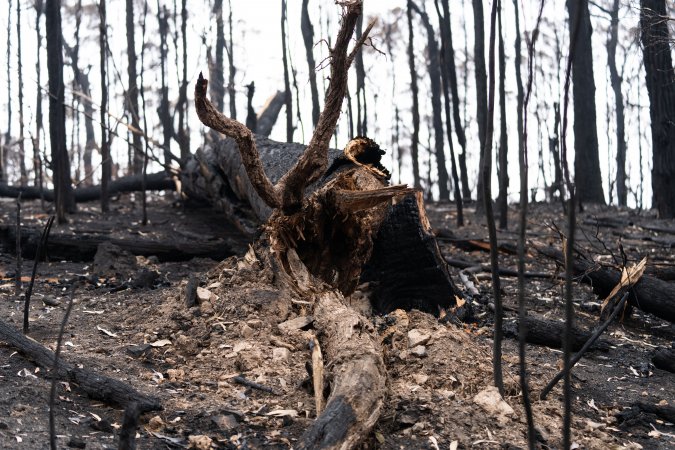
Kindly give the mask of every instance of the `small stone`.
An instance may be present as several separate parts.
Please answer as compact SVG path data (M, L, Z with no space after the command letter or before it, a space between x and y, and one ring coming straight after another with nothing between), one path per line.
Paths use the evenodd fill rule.
M288 333L302 329L308 326L313 322L313 316L301 316L296 318L283 322L278 325L279 330L284 333Z
M474 402L480 406L487 412L495 416L499 422L506 422L506 416L510 416L514 414L513 408L507 403L503 399L499 393L498 389L494 386L490 386L479 392L473 399Z
M215 311L213 305L210 301L206 301L202 303L201 303L200 307L202 314L209 316L213 315Z
M418 357L423 357L427 356L427 352L426 347L422 345L420 345L413 347L410 351L410 353Z
M421 385L425 384L429 377L425 374L414 374L413 377L416 383L420 385Z
M62 303L61 302L52 296L45 296L42 300L45 305L47 306L54 307L58 306Z
M192 435L188 437L189 446L188 444L188 449L205 450L209 450L213 442L211 438L205 435Z
M240 328L240 333L241 337L246 338L250 338L253 336L254 332L253 328L252 328L248 325L245 323L241 323Z
M209 301L214 294L209 290L205 288L199 287L197 287L197 297L201 303L202 302Z
M276 360L280 360L287 361L290 357L290 352L287 348L281 347L277 347L273 349L273 359Z
M413 329L408 332L408 340L409 348L412 348L418 346L424 345L430 340L431 336L429 333L425 333L417 329Z
M221 415L215 416L211 418L212 422L222 431L228 431L236 427L239 424L235 416L227 414L229 415Z

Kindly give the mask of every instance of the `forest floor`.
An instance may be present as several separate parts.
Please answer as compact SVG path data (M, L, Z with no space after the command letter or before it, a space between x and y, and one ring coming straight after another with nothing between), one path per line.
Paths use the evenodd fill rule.
M270 274L259 270L251 253L245 258L247 239L209 209L187 209L158 198L149 205L149 226L140 225L141 210L124 195L104 217L97 212L97 204L83 204L67 226L53 226L52 238L63 234L85 238L91 234L178 244L221 242L238 255L219 261L203 257L178 262L149 255L135 257L118 251L112 261L51 260L39 264L31 305L30 337L54 350L74 279L78 280L62 351L63 360L120 380L161 401L164 410L143 415L137 441L139 449L191 448L290 448L316 416L305 363L311 358L307 344L312 325L307 306L270 287ZM489 272L468 274L479 294L475 299L475 323L457 325L418 311L396 312L384 317L371 313L366 292L358 291L348 300L370 318L383 343L388 374L388 393L381 417L362 448L377 449L526 448L525 421L518 380L518 342L507 338L503 347L507 407L498 411L479 405L476 394L487 394L492 381L492 292ZM675 375L649 366L654 349L675 343L675 326L636 310L631 317L612 325L603 336L608 344L603 351L589 352L573 371L573 441L579 448L600 449L622 448L675 449L675 426L653 415L642 414L621 423L615 415L637 402L675 406ZM649 255L649 264L675 265L675 222L657 221L651 213L606 207L590 207L578 215L578 244L596 259L607 262L620 253L619 242L631 263ZM0 449L49 449L48 409L51 379L36 365L0 341ZM58 448L116 449L123 410L87 398L73 385L58 383L55 411ZM562 388L559 384L545 401L535 397L560 368L561 351L529 344L527 354L535 422L543 448L561 448L562 422ZM487 241L487 228L468 207L466 227L456 229L454 205L433 203L426 208L445 257L488 265L490 253L476 245L462 247L458 242L472 240ZM531 251L527 257L526 271L549 273L548 277L526 279L527 310L534 317L563 318L563 285L554 262ZM535 204L530 207L528 246L539 244L561 248L561 239L554 227L565 228L565 218L559 205ZM0 318L17 328L21 328L23 300L14 296L15 255L5 251L0 254ZM589 329L596 325L600 301L586 285L575 284L575 309L578 326ZM23 204L23 227L40 230L48 218L37 201ZM507 322L516 316L517 278L501 277ZM200 280L199 306L185 307L185 287L191 274ZM517 210L510 209L510 230L499 232L499 242L516 246ZM0 225L10 226L15 220L15 201L0 200ZM506 251L500 254L501 266L516 269L516 256ZM239 376L271 389L261 391L238 383ZM33 261L24 261L22 273L29 277ZM157 272L147 282L133 283L149 272ZM459 269L450 269L460 290ZM410 349L410 338L418 339L420 345Z

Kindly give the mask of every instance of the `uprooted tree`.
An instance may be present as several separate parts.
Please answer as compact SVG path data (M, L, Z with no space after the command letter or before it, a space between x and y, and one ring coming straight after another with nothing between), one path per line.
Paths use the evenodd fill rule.
M315 394L317 398L317 419L300 440L298 448L350 448L360 441L377 421L385 396L386 369L379 344L370 321L354 310L344 301L362 281L369 281L373 291L375 308L384 312L400 307L417 307L435 313L454 306L456 292L429 227L420 194L404 185L388 185L388 171L379 163L383 152L376 143L365 137L354 138L328 169L329 143L340 115L342 101L346 93L348 68L367 38L373 24L369 25L349 53L348 48L362 8L362 1L344 1L341 28L330 52L331 64L330 82L326 94L325 105L311 139L294 166L273 183L268 176L253 134L243 125L222 115L206 97L209 83L200 75L195 87L195 100L198 116L204 124L234 140L250 183L264 205L272 209L253 248L258 262L274 273L275 288L289 291L313 305L314 327L329 368L330 392L325 409L321 412L323 390L316 386L325 375L315 372Z

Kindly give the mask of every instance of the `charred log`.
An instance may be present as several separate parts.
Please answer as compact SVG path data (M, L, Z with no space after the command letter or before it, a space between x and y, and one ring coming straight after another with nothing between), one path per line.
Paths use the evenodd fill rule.
M675 304L672 300L675 296L675 285L673 284L645 274L640 279L632 288L629 298L629 304L643 311L654 315L660 318L675 323ZM574 259L574 275L578 277L580 282L591 284L594 293L602 298L606 298L621 279L621 274L619 270L598 265L596 263L581 259ZM554 259L562 265L564 260L563 255L560 251L550 248L537 248L539 252Z
M526 342L531 344L545 346L551 348L561 349L563 345L565 323L551 320L539 319L532 317L526 317L525 323L526 333ZM592 335L592 333L573 327L571 331L572 347L573 352L579 351ZM504 324L504 336L514 339L518 339L518 321L512 321ZM608 351L610 345L605 341L598 341L589 349Z
M49 374L62 380L75 384L91 398L107 403L125 407L131 403L136 402L140 412L146 412L159 410L163 409L158 399L144 394L136 390L132 387L118 380L83 369L60 359L57 372ZM51 370L54 365L54 352L35 341L25 336L6 323L0 321L0 340L6 342L39 366Z
M47 201L54 201L54 190L41 190L37 187L27 186L16 187L5 184L0 184L0 197L5 197L16 198L20 193L23 200L29 200L42 198ZM143 190L143 175L132 175L123 177L109 183L108 188L109 195L114 195L120 193L135 192ZM167 172L160 172L147 175L146 185L146 189L151 190L176 190L175 182ZM89 186L78 188L73 190L74 198L76 202L86 202L100 199L101 195L101 186Z

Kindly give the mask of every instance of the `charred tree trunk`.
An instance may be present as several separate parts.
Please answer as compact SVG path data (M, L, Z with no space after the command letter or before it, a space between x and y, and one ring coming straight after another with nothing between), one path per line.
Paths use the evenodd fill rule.
M236 69L234 64L233 45L233 29L234 25L233 23L232 4L231 0L228 0L229 14L228 13L229 35L229 46L227 47L227 51L229 71L228 88L230 113L231 117L236 120L237 116L236 109L236 98L235 81Z
M27 185L28 180L25 159L25 154L24 131L25 127L24 120L24 103L23 77L22 54L22 48L21 43L22 39L21 26L21 2L17 1L16 11L17 17L17 22L16 26L17 34L17 64L18 86L19 114L19 127L18 148L18 152L20 175L20 185Z
M8 5L7 28L6 53L7 66L6 70L7 90L7 130L4 137L4 145L0 146L0 181L4 181L8 179L8 165L10 149L12 145L11 127L12 125L12 100L11 89L12 85L11 78L11 20L12 0L10 0Z
M476 206L477 212L484 210L483 179L484 155L482 150L485 146L487 127L487 112L488 104L487 95L488 91L487 80L487 75L485 61L485 38L484 23L483 0L472 0L474 16L474 61L475 67L476 99L476 118L478 126L480 148L477 193L477 202Z
M131 124L134 129L132 133L132 142L129 150L130 156L129 160L131 173L141 174L143 165L141 134L136 130L140 130L139 113L137 71L137 58L135 44L135 27L134 0L126 0L126 31L127 45L128 67L128 85L126 95L126 107L131 119Z
M36 124L35 135L33 139L33 163L35 174L34 186L42 190L43 177L42 174L42 158L40 153L41 141L41 135L43 128L42 105L42 89L36 89L36 111L35 116ZM42 41L41 28L41 18L44 8L43 0L36 0L34 5L36 10L36 19L35 23L37 47L36 56L36 71L37 85L41 87L41 45ZM0 159L0 165L2 164ZM2 172L0 167L0 173Z
M286 25L287 7L286 0L282 0L281 4L282 8L281 15L281 26L282 54L284 83L285 103L286 113L286 138L288 143L293 142L293 131L294 133L293 120L292 93L291 94L289 67L287 53L287 42Z
M439 18L439 26L441 30L441 57L440 66L443 85L444 105L447 138L449 144L451 163L451 169L455 200L457 211L457 226L461 228L464 224L463 207L463 202L459 177L457 169L454 146L452 136L451 105L450 107L449 67L448 60L452 57L450 52L448 43L451 39L448 35L450 30L449 21L449 16L442 14L438 6L438 0L435 3L437 14Z
M168 12L166 7L162 7L158 0L158 18L160 41L160 61L161 83L161 96L158 111L159 118L162 125L163 135L163 142L164 162L166 166L170 165L172 160L171 149L171 140L174 133L172 116L170 110L167 79L168 36L169 34Z
M641 0L641 13L640 24L647 86L650 102L650 109L653 163L652 176L653 204L662 218L675 218L675 147L675 76L671 55L668 26L666 22L666 0Z
M429 62L428 69L430 80L433 123L435 150L435 155L438 173L439 200L443 201L450 199L449 186L449 179L447 171L444 150L444 142L442 117L441 94L442 90L441 86L440 59L438 45L435 39L435 32L430 22L428 15L423 11L413 2L410 2L411 8L419 15L427 33L427 47Z
M101 134L101 151L102 165L101 188L101 208L102 212L109 212L109 185L111 181L112 169L112 163L108 137L107 116L108 88L106 81L107 49L107 28L106 5L106 0L101 0L99 4L99 18L100 22L99 27L100 63L101 89L101 105L100 112Z
M210 77L212 81L210 84L210 96L213 100L216 107L219 111L224 111L224 99L225 95L224 78L224 51L226 44L224 34L223 9L223 0L215 0L213 9L213 13L216 18L216 32L215 55L215 63L209 67Z
M247 90L247 108L246 127L252 131L252 132L257 133L257 117L254 109L252 105L254 93L255 93L255 85L253 81L248 85L246 86Z
M188 107L187 96L188 83L187 62L187 0L182 0L181 13L182 56L182 79L179 91L179 96L178 103L176 107L178 111L178 130L176 138L179 145L181 161L186 161L190 154L190 135L189 128L186 122L187 111Z
M316 78L316 65L313 53L314 39L314 33L308 10L308 6L309 0L302 0L301 27L306 54L309 76L310 88L312 103L312 122L315 128L319 119L320 110L318 90Z
M453 115L456 135L461 148L461 151L458 156L459 169L461 178L462 194L463 200L471 200L471 191L468 180L468 175L466 163L466 138L464 128L460 115L460 102L458 92L457 76L456 72L455 57L453 44L449 4L449 0L441 0L445 20L441 32L441 36L445 36L445 45L447 45L446 55L444 63L447 67L447 72L452 98Z
M357 136L367 136L367 107L365 91L365 70L362 51L356 55L355 63L356 79L357 124ZM356 30L356 40L360 39L362 35L363 21L363 16L360 16L357 23Z
M620 0L614 0L613 6L611 10L611 16L610 35L607 42L608 64L612 89L614 93L616 121L616 134L617 144L616 154L617 174L616 183L618 206L626 206L627 202L626 171L626 153L627 149L625 135L624 110L624 100L622 90L622 78L618 73L616 61L616 52L618 44L619 12Z
M66 223L66 213L75 211L75 204L72 192L69 157L66 145L65 112L65 103L63 75L63 66L61 20L61 0L47 1L45 13L47 38L47 47L49 83L49 117L53 178L55 189L55 197L57 221L61 223Z
M417 73L415 65L414 36L412 20L412 2L408 0L407 5L407 15L409 36L408 43L408 60L411 78L412 110L413 130L412 130L410 151L412 160L413 180L413 184L415 188L421 188L419 165L419 132L420 124L418 92Z
M570 28L570 36L577 36L574 51L572 78L573 84L574 114L575 157L574 164L576 189L579 202L605 203L599 159L597 132L595 98L595 85L593 71L593 57L591 37L592 31L588 6L588 0L567 0Z
M499 195L498 200L499 227L502 229L508 229L508 188L509 184L508 169L508 142L506 116L506 92L505 88L506 68L505 53L502 24L502 13L501 6L498 10L498 35L499 71L500 75L499 82L499 94L500 100L499 104L500 110L500 138L498 158L499 159L498 170Z

